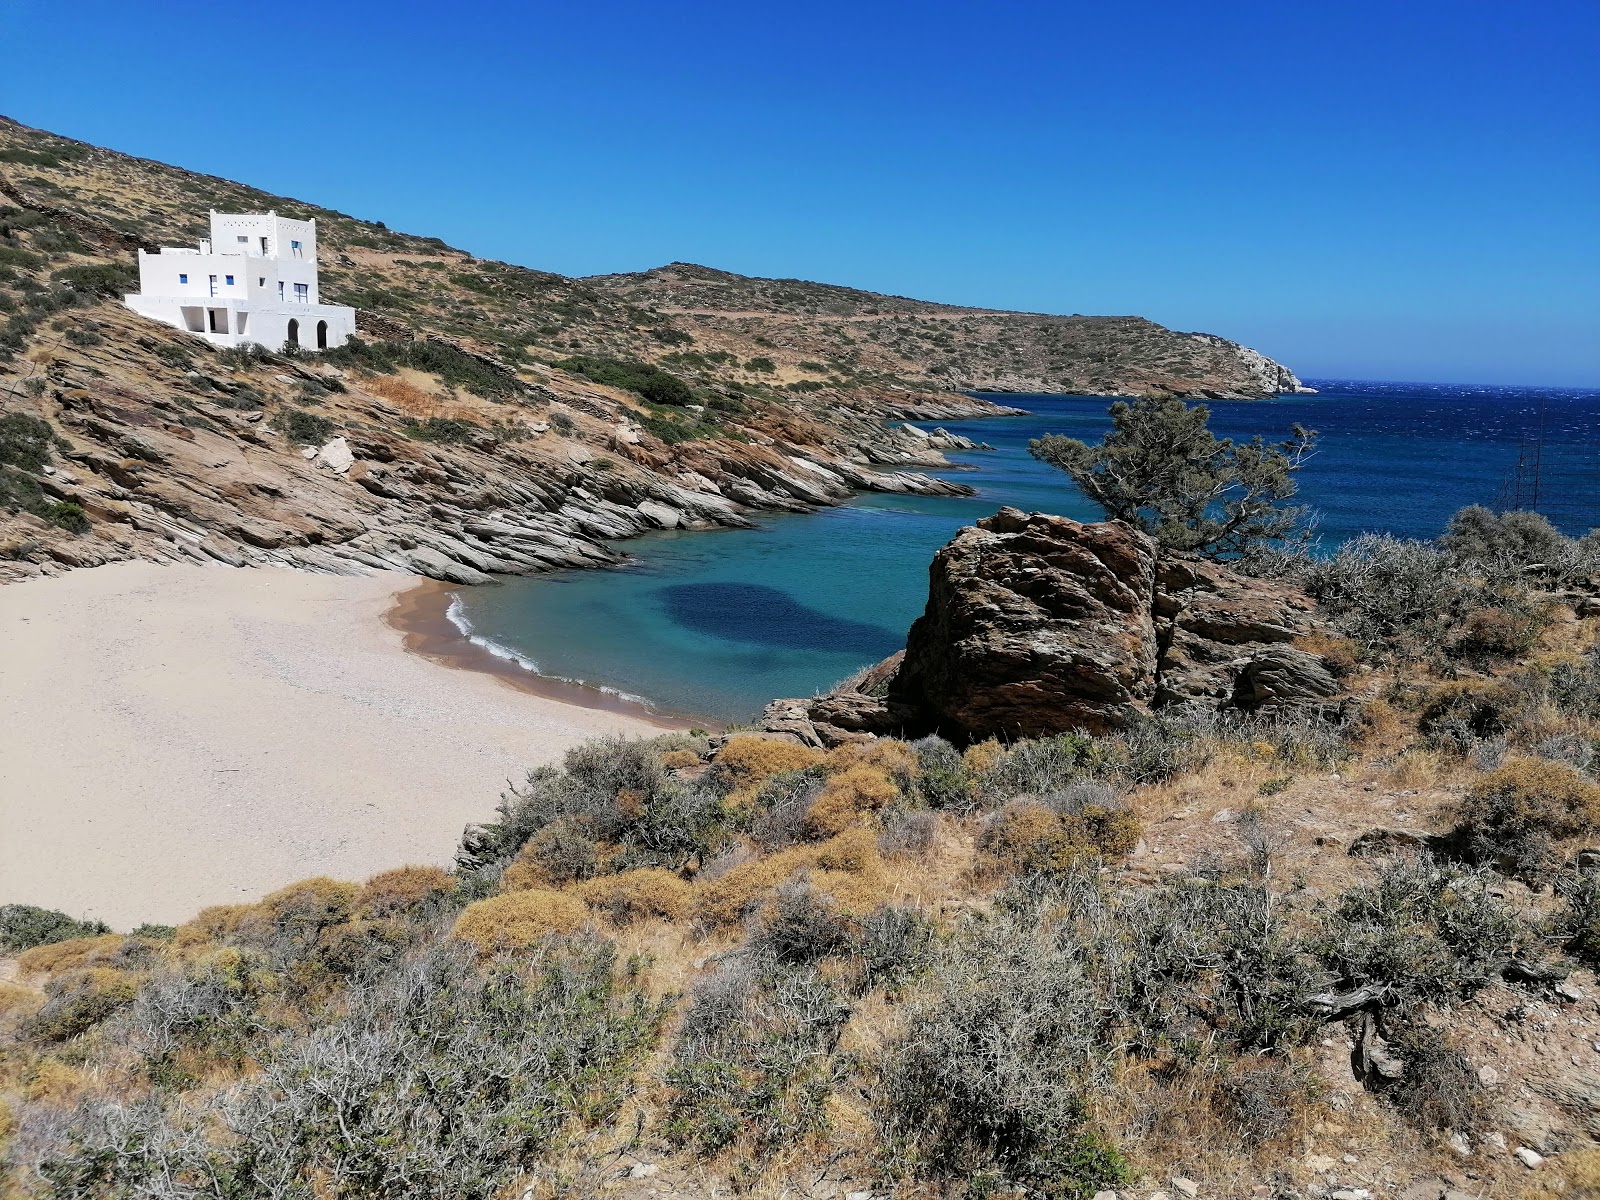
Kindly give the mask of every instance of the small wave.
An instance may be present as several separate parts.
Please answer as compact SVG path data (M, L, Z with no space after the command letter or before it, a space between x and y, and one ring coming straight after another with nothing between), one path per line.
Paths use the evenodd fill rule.
M476 633L466 615L459 596L453 596L446 610L446 617L462 636L472 643L498 658L515 663L522 668L533 673L539 673L538 664L533 660L504 645Z
M514 662L521 668L556 683L568 684L615 697L653 710L653 704L645 697L606 685L570 677L544 674L534 660L475 632L465 612L459 596L453 596L446 610L446 617L462 636L475 645L503 660Z

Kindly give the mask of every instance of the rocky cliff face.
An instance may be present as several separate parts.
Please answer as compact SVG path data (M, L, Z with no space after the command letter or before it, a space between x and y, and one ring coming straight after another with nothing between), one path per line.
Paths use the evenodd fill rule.
M871 733L937 731L956 740L1035 737L1071 731L1107 732L1157 708L1188 703L1253 710L1268 705L1321 702L1339 694L1340 686L1320 658L1294 646L1295 639L1321 628L1312 601L1293 587L1240 576L1200 558L1160 553L1154 540L1122 522L1091 524L1008 508L959 532L931 563L928 609L911 627L905 652L816 701L780 701L767 712L770 730L828 742Z

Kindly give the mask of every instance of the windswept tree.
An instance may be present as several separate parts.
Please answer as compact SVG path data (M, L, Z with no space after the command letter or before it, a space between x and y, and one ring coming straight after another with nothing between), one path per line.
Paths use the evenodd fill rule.
M1304 529L1305 507L1286 504L1298 492L1293 476L1312 449L1317 434L1295 423L1287 440L1271 445L1258 436L1243 444L1215 437L1208 428L1209 410L1203 405L1188 406L1180 398L1147 396L1131 403L1119 401L1109 409L1114 427L1097 446L1057 434L1030 441L1030 454L1065 471L1085 494L1111 518L1124 520L1156 538L1164 546L1217 558L1235 557L1255 543L1287 540Z

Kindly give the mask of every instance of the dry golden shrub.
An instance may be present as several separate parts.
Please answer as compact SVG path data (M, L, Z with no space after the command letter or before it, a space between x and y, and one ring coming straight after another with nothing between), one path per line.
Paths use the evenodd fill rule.
M42 993L32 988L10 982L0 981L0 1020L31 1015L43 1002L44 998Z
M672 770L690 768L700 765L701 761L699 754L687 749L677 749L664 752L660 757L661 764L665 769Z
M37 1062L23 1077L23 1094L31 1101L63 1105L75 1100L83 1089L87 1079L85 1071L53 1057L46 1057Z
M807 809L804 821L811 836L825 837L840 834L853 825L859 824L864 816L882 810L900 797L900 791L884 771L876 767L862 764L848 767L828 778L819 794Z
M11 1107L4 1099L0 1097L0 1153L5 1152L11 1139L14 1135L16 1128L16 1119Z
M1101 804L1086 804L1078 811L1063 814L1035 802L1018 801L1008 804L986 825L978 844L988 867L1008 872L1050 872L1064 870L1088 856L1098 856L1108 861L1120 861L1131 852L1143 830L1136 816L1128 810Z
M1007 751L998 740L991 738L967 747L963 755L963 761L969 773L974 776L980 776L993 768L1003 758Z
M1567 763L1525 757L1510 761L1483 776L1469 791L1462 805L1464 819L1469 827L1486 834L1499 830L1509 833L1527 829L1540 830L1554 838L1572 837L1600 826L1600 787Z
M485 956L503 950L528 947L547 935L573 932L583 925L587 910L577 898L559 892L538 888L507 893L471 903L460 913L452 932L454 937L472 944Z
M718 773L727 779L735 791L754 789L775 775L822 764L826 759L824 752L785 740L741 734L729 739L715 757L714 765Z
M1361 647L1354 640L1325 632L1314 632L1295 639L1293 645L1297 648L1322 658L1329 671L1337 678L1344 678L1352 674L1360 667L1362 659Z
M355 908L364 917L377 919L409 915L425 908L451 893L454 888L454 880L450 874L437 866L409 865L382 872L370 878L362 887L355 901Z
M74 939L35 947L21 953L17 959L19 971L25 976L57 973L81 968L110 959L122 946L126 939L120 934L106 934L94 937Z
M247 925L263 920L281 928L323 927L349 918L361 887L353 883L320 876L298 881L268 895L255 907L255 911L246 918Z
M174 944L184 948L197 946L226 939L237 933L245 921L255 910L255 906L246 904L212 906L201 910L192 920L178 927Z
M360 385L366 390L388 401L408 416L421 419L438 418L471 418L476 412L469 406L452 402L425 389L398 374L375 376L363 379Z
M575 887L575 894L592 908L601 912L618 925L655 917L678 920L688 912L693 893L691 886L672 872L661 868L641 868L592 879Z
M693 911L698 919L713 926L736 923L761 904L775 888L802 871L808 873L814 887L829 894L843 911L860 914L881 902L887 887L883 864L871 832L859 826L821 843L795 847L741 864L698 888Z
M871 767L898 781L910 781L920 774L920 763L915 752L906 742L895 739L880 738L866 743L845 743L827 753L827 765L830 772L839 772L858 766Z

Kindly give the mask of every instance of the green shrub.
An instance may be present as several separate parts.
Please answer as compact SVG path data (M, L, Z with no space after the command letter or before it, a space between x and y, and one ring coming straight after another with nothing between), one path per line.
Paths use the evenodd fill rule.
M1532 931L1498 897L1493 875L1453 864L1424 861L1391 864L1373 883L1344 892L1327 915L1315 944L1316 953L1339 980L1341 991L1372 986L1391 1007L1419 1002L1447 1002L1468 997L1496 977L1503 963L1516 958L1538 959L1542 955Z
M300 408L283 408L272 420L271 425L285 434L292 443L309 446L322 446L332 438L335 427L331 420Z
M368 341L353 336L342 346L322 352L319 357L332 363L348 365L378 373L392 373L403 366L436 375L444 381L487 398L500 399L521 393L524 387L512 371L450 343L435 339L408 341Z
M27 472L37 472L51 461L51 450L54 440L54 431L49 423L38 417L13 412L0 415L0 465L11 466Z
M78 920L58 911L20 904L0 905L0 951L15 953L37 946L107 934L111 931L108 925L96 920Z
M52 277L80 295L96 297L119 298L126 293L137 292L139 285L137 271L132 267L121 264L82 264L59 269L51 273Z
M708 858L726 842L726 821L721 797L700 782L669 777L653 743L617 738L588 742L567 752L562 769L543 767L530 772L524 783L502 794L498 821L468 829L456 859L466 873L489 871L507 864L535 834L561 820L591 842L617 844L619 851L607 864L613 871L655 865L674 871Z
M122 971L104 967L91 967L54 976L45 984L46 1002L27 1024L27 1035L49 1042L63 1041L79 1035L134 1001L138 985L133 977Z
M419 440L450 444L458 444L468 442L482 427L470 420L432 417L420 422L410 422L403 428L407 436Z
M738 956L696 984L666 1079L668 1090L665 1135L672 1143L710 1155L738 1144L751 1163L741 1173L747 1186L776 1152L802 1146L828 1129L826 1102L843 1075L845 1063L831 1053L851 1008L836 985L810 967L797 968L764 963L752 956Z
M651 402L664 405L683 406L694 402L694 391L679 378L657 367L631 360L591 356L576 356L556 363L557 367L605 385L632 391Z
M51 503L42 515L51 523L69 532L81 534L89 531L90 523L85 511L80 505L70 502Z
M1571 543L1540 513L1525 511L1509 511L1499 515L1477 504L1460 510L1453 515L1445 532L1439 539L1440 547L1459 561L1476 565L1494 572L1516 574L1531 570L1553 572L1571 552Z
M1104 1011L1100 997L1078 954L1029 915L979 926L941 951L881 1058L877 1116L889 1155L906 1171L926 1178L967 1180L993 1191L1026 1187L1029 1193L1047 1197L1083 1197L1132 1181L1128 1161L1091 1122L1091 1099L1109 1080L1109 1045L1100 1035Z

